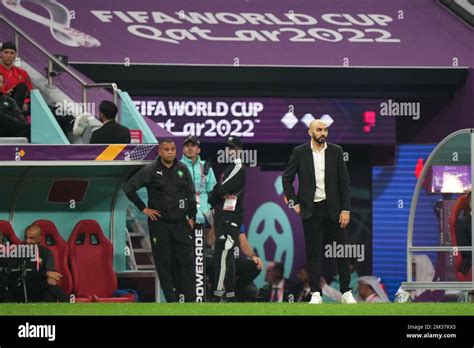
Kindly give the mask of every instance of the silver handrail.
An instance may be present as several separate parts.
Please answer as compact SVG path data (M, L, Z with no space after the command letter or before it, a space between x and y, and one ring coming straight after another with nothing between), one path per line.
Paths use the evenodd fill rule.
M53 69L53 63L57 64L60 67L75 80L82 85L82 101L85 105L88 99L87 94L87 90L93 88L107 88L112 89L113 101L117 105L118 95L118 86L114 83L88 83L85 81L66 65L44 48L26 33L3 15L0 14L0 20L6 23L9 27L15 31L14 41L17 47L17 52L20 52L19 41L19 36L21 36L30 43L48 58L48 88L53 88L53 82L51 73Z
M471 174L474 174L473 160L474 162L474 152L472 149L474 142L474 129L469 128L456 131L450 134L439 142L431 152L428 158L424 164L420 175L417 180L411 202L409 215L407 237L407 256L406 260L407 264L407 281L404 285L407 289L417 283L413 283L412 274L412 258L413 252L420 251L469 251L474 252L474 245L464 247L442 246L435 247L425 246L413 246L413 238L415 217L418 200L424 180L433 161L439 150L452 139L461 134L471 134ZM439 281L436 286L440 289L444 289L445 284L450 290L451 288L456 289L456 286L450 286L453 284L459 284L459 282L451 282ZM473 280L471 282L462 282L469 285L469 289L474 289L474 269L472 269ZM471 204L474 204L474 197L471 197ZM471 232L474 239L474 227ZM474 226L474 221L471 221L472 225Z
M113 98L113 102L117 105L118 97L118 91L119 91L118 87L116 83L88 83L83 86L82 95L83 100L84 104L87 102L87 93L88 89L93 88L108 88L112 89Z

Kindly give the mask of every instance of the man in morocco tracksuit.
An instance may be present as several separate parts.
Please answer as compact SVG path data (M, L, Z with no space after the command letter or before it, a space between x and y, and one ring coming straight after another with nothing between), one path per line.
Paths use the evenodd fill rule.
M196 218L196 199L193 180L187 166L176 160L176 145L171 139L164 139L158 147L159 156L157 160L139 170L125 185L124 190L127 196L137 207L141 211L148 216L148 224L151 244L156 268L164 295L167 302L175 302L177 298L175 291L176 285L173 280L173 260L177 260L179 282L184 294L186 302L195 302L195 289L194 254L192 231ZM142 187L146 187L148 192L148 206L137 196L137 190Z

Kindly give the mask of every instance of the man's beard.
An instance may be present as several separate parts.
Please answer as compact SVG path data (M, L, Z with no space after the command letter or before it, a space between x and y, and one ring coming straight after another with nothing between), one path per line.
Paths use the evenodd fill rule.
M316 143L320 144L324 144L326 140L326 137L322 136L321 135L318 139L316 136L312 136L312 138Z

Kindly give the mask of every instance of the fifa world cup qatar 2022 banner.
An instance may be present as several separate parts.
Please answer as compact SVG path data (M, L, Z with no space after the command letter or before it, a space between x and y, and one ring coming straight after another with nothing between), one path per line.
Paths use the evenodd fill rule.
M308 140L307 128L312 120L319 118L325 120L330 126L330 139L336 143L349 144L395 144L395 118L384 114L382 106L384 102L376 99L321 99L299 98L207 98L133 97L134 102L138 110L145 118L163 128L175 136L195 135L205 142L222 142L222 139L230 135L242 137L245 143L296 143Z
M468 66L473 60L474 42L471 29L436 0L366 0L362 1L340 0L205 0L198 1L180 0L167 1L130 0L2 0L1 12L51 52L68 55L72 63L159 64L192 64L242 66L249 65L290 66ZM470 9L468 1L457 1L465 4Z

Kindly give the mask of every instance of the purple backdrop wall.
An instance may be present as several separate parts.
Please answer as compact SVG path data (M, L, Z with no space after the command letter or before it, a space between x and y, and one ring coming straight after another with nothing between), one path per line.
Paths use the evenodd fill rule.
M120 64L216 64L233 65L237 63L245 65L422 66L466 66L473 62L474 50L472 30L435 0L393 0L389 1L369 0L362 1L340 0L229 0L225 1L213 0L191 2L186 0L162 1L134 0L103 0L99 2L91 0L59 0L53 8L47 2L25 3L5 0L1 8L3 13L54 53L68 54L72 62L112 62ZM47 11L54 14L55 21Z

